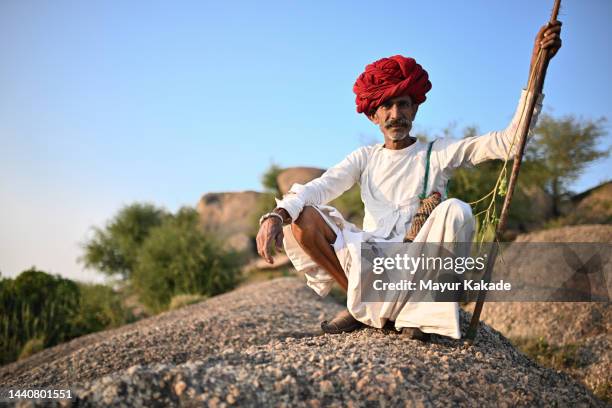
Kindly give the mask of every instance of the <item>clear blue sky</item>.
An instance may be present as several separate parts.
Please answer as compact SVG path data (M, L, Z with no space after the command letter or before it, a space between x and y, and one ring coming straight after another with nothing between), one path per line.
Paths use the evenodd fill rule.
M476 123L482 131L504 128L511 116L521 88L525 85L534 34L549 17L552 0L525 1L368 2L362 1L314 2L293 1L261 2L42 1L6 0L0 2L0 249L0 272L12 276L31 266L73 278L92 279L96 276L75 262L91 225L103 225L123 204L147 200L173 211L182 205L194 205L204 192L258 189L260 176L272 161L284 166L302 165L328 167L365 142L380 138L375 127L355 112L352 83L368 62L398 53L416 58L428 71L434 87L417 115L416 128L435 134L454 120L459 128ZM612 1L562 0L563 47L550 66L545 89L545 110L555 115L574 114L585 118L612 117L611 59L610 53ZM594 166L573 186L577 192L609 178L612 163L609 159ZM603 145L612 144L609 135Z

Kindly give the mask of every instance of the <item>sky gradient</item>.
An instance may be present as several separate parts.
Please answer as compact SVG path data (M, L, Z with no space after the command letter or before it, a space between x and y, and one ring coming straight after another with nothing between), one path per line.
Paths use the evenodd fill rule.
M381 139L376 127L355 111L352 83L368 62L397 53L413 57L429 72L433 87L416 118L415 129L437 135L452 122L458 128L476 124L482 132L506 127L526 79L534 35L548 19L553 1L380 2L223 2L65 1L43 2L8 0L0 2L0 197L0 272L11 277L33 265L43 270L82 280L100 279L93 271L85 271L76 260L82 253L79 245L91 234L90 226L102 226L125 204L145 200L174 211L183 205L195 205L204 192L260 190L260 176L272 161L282 166L330 167L360 145ZM612 87L609 79L612 2L604 0L562 0L563 47L550 65L545 86L544 111L557 116L572 114L588 119L612 118ZM572 187L578 192L610 179L611 159L594 164ZM611 135L606 136L602 147L612 145Z

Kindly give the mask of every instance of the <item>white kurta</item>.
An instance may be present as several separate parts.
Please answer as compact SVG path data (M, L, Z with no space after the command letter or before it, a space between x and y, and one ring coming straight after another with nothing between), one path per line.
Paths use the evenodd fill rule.
M283 200L277 200L277 206L287 210L292 219L296 219L306 204L318 209L337 236L333 247L348 278L347 307L355 318L370 326L382 327L387 320L395 321L395 327L418 327L425 332L436 333L455 338L460 338L457 303L448 302L412 302L401 297L388 302L367 303L361 301L360 290L361 260L361 243L368 241L384 241L401 242L419 205L419 196L423 188L428 143L417 142L402 150L386 150L382 144L361 147L350 154L341 162L327 170L322 176L304 185L294 184ZM518 141L513 139L524 118L527 93L523 90L515 115L506 130L490 132L484 135L460 139L445 138L434 141L430 159L427 195L435 191L445 194L447 184L454 170L463 166L471 166L491 159L503 159L512 155ZM430 216L412 245L422 242L468 242L472 240L474 224L470 206L454 198L440 204ZM296 269L306 275L307 285L324 297L333 286L333 278L309 258L295 241L290 228L286 226L284 244L285 250ZM325 205L356 184L360 184L365 213L362 230L344 220L341 214L332 207ZM541 109L541 94L534 109L533 126Z

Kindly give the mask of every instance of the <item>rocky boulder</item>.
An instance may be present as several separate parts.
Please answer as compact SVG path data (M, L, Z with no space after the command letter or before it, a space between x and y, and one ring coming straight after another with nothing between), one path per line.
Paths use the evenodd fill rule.
M326 171L322 169L310 167L293 167L282 170L277 177L277 184L282 195L286 194L294 183L304 184L322 175Z
M220 239L224 240L230 247L240 251L253 249L249 233L253 227L253 221L259 214L259 199L264 194L254 191L238 192L208 193L202 196L197 205L197 210L199 214L202 227L206 230L218 234Z

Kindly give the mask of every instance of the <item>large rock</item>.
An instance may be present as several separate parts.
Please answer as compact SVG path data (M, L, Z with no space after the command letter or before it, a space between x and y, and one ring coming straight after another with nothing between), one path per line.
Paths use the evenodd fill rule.
M326 171L322 169L310 167L293 167L291 168L287 168L280 172L277 177L277 184L282 195L286 194L294 183L304 184L322 175Z
M63 349L59 345L41 359L35 355L23 361L0 368L0 380L5 388L73 388L74 406L221 406L226 404L244 406L508 406L606 406L585 388L566 375L538 365L517 351L503 336L486 325L481 325L476 343L470 346L460 341L437 337L430 343L409 340L394 331L368 328L344 335L321 335L318 323L343 309L340 305L319 299L300 279L283 278L242 288L215 298L108 332L78 348ZM462 330L466 329L470 315L461 312ZM37 401L29 405L46 406L47 401Z
M247 250L252 250L252 243L249 234L253 226L253 221L258 215L259 208L258 201L263 194L254 191L238 192L208 193L203 196L198 203L197 210L200 216L201 225L205 230L213 232L226 242L228 246L240 251Z

